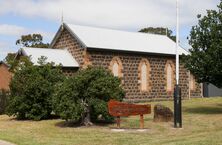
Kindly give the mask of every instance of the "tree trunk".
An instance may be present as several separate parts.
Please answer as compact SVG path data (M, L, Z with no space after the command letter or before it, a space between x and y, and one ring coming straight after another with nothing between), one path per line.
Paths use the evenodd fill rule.
M85 112L83 114L81 122L81 125L87 126L91 126L94 124L91 122L90 111L90 106L86 103L84 103L85 109L84 107Z

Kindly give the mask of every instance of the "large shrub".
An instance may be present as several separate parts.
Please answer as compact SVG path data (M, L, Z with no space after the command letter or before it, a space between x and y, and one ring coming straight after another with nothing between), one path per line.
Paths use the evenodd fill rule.
M107 102L111 99L122 100L124 95L124 91L121 87L121 83L119 78L115 77L108 71L102 68L96 68L90 67L80 71L73 77L65 80L63 84L58 85L55 94L53 98L54 105L54 109L56 113L66 120L78 121L80 120L82 125L91 125L91 119L96 120L98 116L106 120L111 118L108 113Z
M184 55L182 59L184 63L186 68L191 71L191 72L195 77L196 80L200 83L202 82L211 83L220 88L222 88L222 33L222 1L220 1L219 5L218 5L216 10L207 10L207 12L205 16L201 16L200 14L197 16L198 20L198 24L195 26L193 26L190 32L189 43L191 47L191 49L189 49L189 53L188 55Z
M7 103L8 97L9 92L4 90L0 90L0 115L5 113Z
M55 85L62 81L64 79L64 75L63 75L61 70L59 67L55 67L54 68L52 64L45 64L43 59L39 62L41 66L35 66L33 65L23 66L19 69L21 70L16 71L12 80L10 84L11 95L10 95L7 109L7 113L9 116L13 115L17 117L19 119L28 119L39 120L43 119L48 118L50 114L52 111L52 94L54 93L54 89Z

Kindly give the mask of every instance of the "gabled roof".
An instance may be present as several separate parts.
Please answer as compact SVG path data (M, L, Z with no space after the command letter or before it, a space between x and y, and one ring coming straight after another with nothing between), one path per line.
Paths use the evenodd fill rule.
M138 32L131 32L123 31L108 29L91 27L85 26L81 26L70 24L63 24L64 28L66 28L72 35L74 37L85 47L88 48L100 49L125 51L136 52L149 53L158 54L175 55L176 47L176 43L166 36L164 35L150 34ZM61 33L61 26L60 28L52 42L51 47L55 42L58 37ZM184 49L180 47L179 50L179 54L188 54L188 52Z
M35 64L33 65L40 65L37 62L40 57L43 56L47 57L47 60L46 60L48 63L53 62L56 64L54 65L60 65L60 64L64 67L79 67L79 65L72 55L69 53L67 49L60 49L42 48L33 48L23 47L25 48L21 48L18 52L19 55L30 56L31 62Z

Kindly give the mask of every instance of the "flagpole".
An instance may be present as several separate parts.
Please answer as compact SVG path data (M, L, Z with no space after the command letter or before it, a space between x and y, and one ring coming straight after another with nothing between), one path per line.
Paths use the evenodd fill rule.
M179 46L179 4L178 0L176 0L176 16L177 14L176 22L177 20L176 25L176 84L179 85L179 56L178 52Z
M182 117L181 100L181 90L179 86L179 51L178 53L179 47L179 0L176 0L176 84L174 90L174 127L177 128L182 128Z

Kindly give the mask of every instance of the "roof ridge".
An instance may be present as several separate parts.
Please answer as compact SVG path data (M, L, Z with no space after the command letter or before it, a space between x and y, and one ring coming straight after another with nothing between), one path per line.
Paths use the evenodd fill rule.
M148 33L136 31L129 31L117 29L108 28L104 27L92 26L83 25L79 25L68 23L63 23L69 26L70 25L80 27L84 28L83 27L87 28L104 30L111 31L115 31L129 33L137 34L142 35L153 35L166 37L166 35L156 34L152 33Z
M65 29L79 42L81 46L79 47L84 48L90 48L99 49L125 51L134 52L147 53L156 54L171 55L175 55L175 50L176 46L175 42L165 35L147 33L137 32L126 31L107 28L103 28L88 26L84 26L67 23L64 23ZM53 40L50 47L54 47L53 46L63 31L61 25ZM183 54L187 54L187 51L181 47L179 49L180 54L185 53Z

